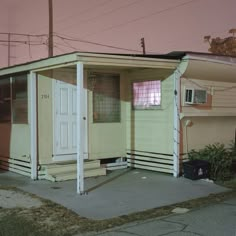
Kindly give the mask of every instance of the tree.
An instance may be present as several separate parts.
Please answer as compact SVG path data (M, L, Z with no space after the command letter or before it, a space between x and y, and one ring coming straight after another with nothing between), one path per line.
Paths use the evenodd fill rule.
M209 43L210 47L208 50L210 52L216 54L225 55L236 56L236 39L235 35L236 33L236 29L230 29L229 32L233 36L222 38L219 37L213 38L212 39L210 35L204 37L204 41Z

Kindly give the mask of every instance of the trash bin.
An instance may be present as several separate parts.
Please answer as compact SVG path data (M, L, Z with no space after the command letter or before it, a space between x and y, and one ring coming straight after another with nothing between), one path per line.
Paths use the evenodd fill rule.
M210 163L208 161L202 160L192 160L183 163L183 167L184 177L189 179L194 180L206 178L209 178L210 167Z

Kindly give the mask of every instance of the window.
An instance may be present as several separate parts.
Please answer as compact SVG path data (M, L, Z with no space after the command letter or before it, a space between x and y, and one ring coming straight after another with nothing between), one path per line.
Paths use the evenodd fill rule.
M93 121L96 123L103 123L120 122L120 79L119 75L109 74L105 74L97 73L92 77L93 89Z
M0 122L11 122L11 91L10 82L10 78L5 78L0 80Z
M16 76L12 78L12 107L13 123L27 123L28 121L28 105L27 86L27 75L19 75L21 76Z
M133 108L136 109L155 109L159 107L161 103L161 82L160 80L157 80L153 81L133 82Z
M22 124L23 123L27 123L28 121L28 106L27 85L27 75L25 74L26 75L22 75L11 77L13 78L8 78L0 79L0 122L9 122L18 123Z

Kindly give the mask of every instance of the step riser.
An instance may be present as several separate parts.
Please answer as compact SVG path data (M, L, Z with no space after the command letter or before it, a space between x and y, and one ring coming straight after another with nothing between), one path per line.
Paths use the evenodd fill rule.
M58 165L50 166L46 167L46 171L48 175L54 175L59 174L63 172L76 172L77 170L77 164L73 164L68 165ZM101 168L100 167L100 161L93 161L89 162L85 162L84 165L84 170L91 169Z
M45 176L45 179L55 182L70 180L74 180L77 179L77 175L76 172L74 173L63 173L53 176L54 175L49 175ZM90 169L85 171L84 173L84 177L86 178L90 177L101 176L106 175L106 169L104 168L100 168L98 169Z

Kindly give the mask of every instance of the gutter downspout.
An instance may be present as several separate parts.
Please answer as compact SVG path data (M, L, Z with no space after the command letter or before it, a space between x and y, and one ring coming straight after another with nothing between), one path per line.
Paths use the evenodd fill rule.
M180 132L181 132L180 128L181 120L180 116L181 106L181 78L184 74L187 68L189 63L189 58L187 57L182 58L182 59L174 72L174 95L173 99L174 105L174 117L173 125L174 123L173 138L173 159L174 163L173 174L174 177L179 177L180 171L180 165L179 167L180 159L180 141L181 143L180 136Z

